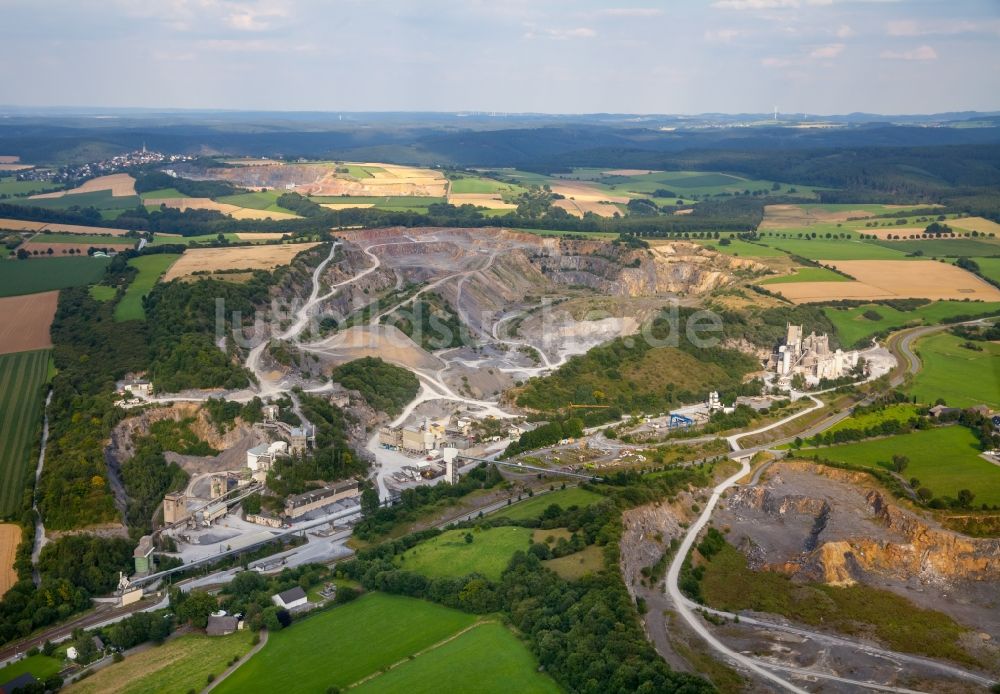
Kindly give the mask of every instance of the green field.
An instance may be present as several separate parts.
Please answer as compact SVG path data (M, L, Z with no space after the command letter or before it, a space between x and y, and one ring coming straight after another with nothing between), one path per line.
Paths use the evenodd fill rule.
M89 289L90 296L98 301L102 302L111 300L117 295L117 290L113 287L105 285L92 285Z
M62 661L54 657L49 657L41 654L37 654L25 658L0 669L0 683L7 682L25 673L30 673L41 681L58 673L62 668Z
M142 204L139 196L113 196L111 190L103 190L86 193L80 193L54 198L30 199L18 202L21 204L48 209L67 209L71 207L78 207L83 208L94 207L100 210L119 210L132 209Z
M218 240L218 234L206 234L200 235L181 237L176 237L156 235L152 241L147 244L152 247L167 245L190 245L193 243L211 243ZM247 243L246 241L241 241L236 233L226 233L222 236L232 244Z
M789 275L782 275L775 277L770 277L760 282L760 284L774 284L804 282L831 282L850 281L847 277L826 268L814 267L809 266L796 268L795 272Z
M277 199L286 191L268 190L263 191L239 194L220 197L216 199L217 202L235 205L244 208L291 214L295 214L292 211L281 207L277 204Z
M184 694L191 691L200 691L206 686L208 675L219 676L227 667L228 662L235 656L242 656L250 651L253 632L246 630L225 636L208 636L201 634L187 634L129 656L123 661L104 668L64 690L73 694Z
M852 429L865 430L886 421L894 420L902 423L918 416L916 405L908 404L888 406L877 411L853 415L833 425L825 432L832 433L846 429Z
M957 238L955 239L900 240L871 242L881 246L909 254L921 251L924 257L987 257L1000 255L1000 243L969 238Z
M551 678L537 671L535 659L525 646L507 629L498 623L484 623L431 651L377 676L352 690L364 694L435 694L442 691L506 694L510 692L525 694L556 692L562 691Z
M526 551L531 543L532 529L510 526L503 526L484 530L455 529L447 531L438 536L417 545L395 559L400 568L431 577L461 577L475 572L495 581L498 580L515 552L519 550ZM466 534L474 538L471 543L465 541Z
M579 235L588 238L615 239L621 235L614 232L579 232L560 230L545 230L522 228L514 228L511 230L543 236L554 236ZM492 216L502 216L510 212L510 210L492 210L490 212L499 213Z
M1000 311L1000 302L937 301L922 306L912 311L903 312L886 305L868 304L853 308L843 309L832 307L825 308L824 312L834 325L841 343L846 346L851 346L882 331L887 331L905 327L911 324L937 324L944 320L957 316L973 316L984 315ZM865 318L863 314L871 309L880 315L880 319L872 320Z
M830 240L817 238L808 240L796 238L780 239L767 238L763 243L778 249L813 260L858 260L863 259L882 260L903 260L907 258L905 252L879 245L874 242L849 239Z
M574 506L588 506L605 498L598 494L576 487L566 489L539 495L515 504L508 508L497 512L497 515L516 520L538 518L551 504L556 504L564 509Z
M974 504L1000 504L1000 466L994 465L979 456L978 440L968 428L956 425L911 432L907 434L815 449L803 450L803 456L818 453L821 457L863 467L887 469L893 455L907 456L910 462L902 474L906 479L916 477L922 486L928 487L935 496L956 498L959 490L968 489L975 493Z
M177 254L160 253L162 254L139 256L128 261L129 266L136 268L139 272L127 289L123 297L115 308L114 317L116 322L131 320L144 319L145 315L142 300L151 290L154 285L170 266L181 255Z
M47 257L27 260L0 260L0 297L28 294L91 284L100 280L110 259L106 258L76 257Z
M603 176L600 180L617 188L641 194L649 194L658 189L667 189L679 194L692 195L708 195L722 193L734 193L746 190L759 190L764 189L771 193L772 181L748 179L728 174L716 172L684 171L666 171L627 177L617 176ZM809 198L815 197L813 188L809 186L796 185L797 194ZM787 194L789 186L784 184L780 192Z
M0 516L9 517L16 515L21 511L25 480L32 466L31 453L39 428L42 397L42 386L48 377L49 349L0 355L0 481Z
M0 178L0 195L5 195L13 197L29 195L57 190L62 186L58 184L42 181L18 181L13 177Z
M747 242L740 239L731 238L729 244L723 245L719 243L719 240L695 240L695 242L709 247L722 253L735 256L748 257L783 257L788 254L771 246Z
M575 581L588 574L596 573L604 568L604 549L596 545L591 545L580 551L557 558L546 560L543 563L546 567L554 571L563 578L569 581Z
M110 244L136 244L136 239L132 237L89 234L51 233L43 232L31 237L30 241L34 243L72 243L84 246L96 246L98 247Z
M255 691L280 691L284 694L323 692L332 686L344 688L397 662L433 646L474 623L477 619L472 615L408 597L377 593L366 595L351 603L322 611L270 636L267 645L216 688L218 694L233 694Z
M520 192L517 186L488 178L462 177L451 181L450 192L454 194L487 194L502 193L507 191L516 192Z
M982 275L1000 284L1000 258L978 258L974 261L979 265Z
M922 369L916 376L910 392L918 397L919 401L932 404L939 398L943 398L951 407L969 407L985 403L993 409L1000 409L1000 344L982 341L973 343L984 351L974 351L961 346L964 340L947 333L941 333L918 340L915 350L922 362Z

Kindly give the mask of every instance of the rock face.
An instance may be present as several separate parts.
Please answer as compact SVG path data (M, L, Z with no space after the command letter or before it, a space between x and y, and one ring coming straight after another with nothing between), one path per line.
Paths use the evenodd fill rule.
M176 421L194 417L191 427L193 433L217 450L224 450L232 447L249 435L250 427L237 418L235 425L225 432L221 434L215 425L209 422L206 414L197 403L177 403L169 407L158 407L128 418L119 423L112 432L110 449L120 464L132 457L134 450L134 438L149 435L151 423L168 419Z
M778 570L798 578L842 584L863 580L866 573L906 580L915 578L924 583L947 584L955 580L1000 581L1000 540L968 538L942 528L933 521L903 510L873 485L866 475L800 463L780 464L764 485L737 490L728 501L729 512L767 518L780 524L789 535L784 547L772 546L760 559L758 568ZM812 484L814 494L799 493L807 476L824 481Z
M892 590L927 608L943 611L963 622L1000 638L1000 613L997 609L997 586L1000 582L1000 540L970 538L941 527L936 521L901 507L875 484L869 475L800 462L774 464L758 487L736 489L716 514L716 524L729 529L728 539L747 555L750 568L783 572L796 580L843 585L862 583Z

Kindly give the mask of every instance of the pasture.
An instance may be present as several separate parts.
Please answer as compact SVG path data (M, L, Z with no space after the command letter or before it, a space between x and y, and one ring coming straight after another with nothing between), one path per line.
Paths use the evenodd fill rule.
M574 506L586 507L604 499L601 495L578 487L571 487L566 489L535 496L497 512L497 515L515 520L538 518L551 504L556 504L565 509Z
M218 234L208 234L189 236L170 235L159 233L147 245L153 247L167 245L189 245L199 243L213 243L218 241ZM241 241L239 233L224 233L223 238L231 243L238 243Z
M8 518L17 515L23 510L22 505L25 482L32 467L31 453L41 425L42 387L48 376L49 350L34 350L0 356L0 480L0 517Z
M51 191L59 188L59 184L43 181L19 181L12 177L0 178L0 195L5 195L13 197L26 196Z
M977 351L961 346L966 341L947 333L942 333L929 336L918 341L915 350L922 362L923 367L915 378L910 392L918 397L919 401L932 404L939 398L943 398L949 406L964 407L985 404L994 409L1000 409L1000 344L989 342L974 342L983 351Z
M887 247L878 245L876 242L851 238L847 239L766 238L762 243L783 251L804 257L811 260L824 262L834 260L901 260L906 258L906 254L893 246Z
M906 210L928 209L934 205L892 205L849 203L837 204L815 204L786 204L766 205L764 219L759 230L792 229L809 229L814 232L813 227L841 224Z
M896 250L900 250L908 254L919 253L926 257L986 257L1000 255L1000 242L961 237L957 238L907 240L882 240L874 241L875 244Z
M0 354L4 354L34 350L47 349L52 346L50 334L50 326L55 313L58 301L58 291L51 291L37 294L0 298L0 315L4 319L0 326Z
M442 683L447 681L447 690L455 692L475 692L479 694L506 694L511 691L526 694L556 693L562 691L551 678L537 671L537 665L532 654L509 630L500 624L489 622L477 626L432 650L374 677L351 690L360 694L432 694L442 691Z
M219 685L215 690L219 694L233 694L252 691L280 691L284 694L312 694L333 687L345 688L402 660L420 653L475 623L475 616L414 598L378 593L365 595L350 603L321 611L279 632L270 634L267 645Z
M463 176L451 180L450 185L450 192L453 194L497 194L514 189L512 185L488 178L482 178Z
M861 467L888 470L893 455L904 455L910 460L902 475L907 479L915 477L936 496L957 498L959 489L970 489L975 495L974 504L1000 504L1000 467L983 459L978 449L978 439L965 427L954 425L912 432L907 434L803 451L803 456L817 453L822 457Z
M15 524L0 524L0 598L17 582L18 577L14 567L17 547L21 540L21 527ZM6 680L0 679L0 683Z
M788 256L785 252L771 246L759 243L752 243L735 238L730 238L728 244L720 244L719 239L707 240L695 240L695 242L721 253L734 256L747 257L778 258Z
M108 190L101 189L88 192L82 192L71 194L66 190L64 195L58 194L65 192L43 194L43 197L34 196L21 201L20 204L47 209L67 209L71 207L93 207L99 210L121 210L132 209L142 204L141 200L137 195L119 196Z
M974 261L980 266L980 272L986 277L1000 284L1000 258L978 258Z
M880 332L893 330L912 325L932 325L959 316L968 316L972 317L1000 312L1000 302L937 301L919 307L911 311L901 311L889 306L880 304L870 304L849 308L828 307L823 310L834 325L842 345L851 346ZM869 311L873 311L878 314L878 318L874 320L863 315Z
M570 581L578 580L588 574L596 573L604 568L604 559L603 548L596 545L591 545L580 551L564 556L544 561L543 564L564 579Z
M16 296L91 284L100 280L110 260L106 258L78 257L60 257L56 258L19 260L0 260L0 297Z
M181 255L162 253L152 255L145 255L130 259L128 265L138 270L138 274L127 288L123 297L115 307L114 318L116 322L145 319L145 314L142 301L149 293L158 280Z
M199 248L186 251L169 269L164 277L165 281L191 276L198 272L208 274L221 271L254 270L269 270L289 263L300 253L319 244L316 243L273 245L221 248Z
M221 197L217 198L217 201L224 204L228 204L243 208L276 212L290 215L294 215L293 211L280 207L277 203L277 199L286 191L268 190Z
M842 282L849 281L849 278L825 268L808 266L795 268L793 273L785 275L780 275L776 277L768 277L759 283L763 285L802 282Z
M144 201L147 199L166 198L177 198L184 197L184 194L176 189L177 188L169 188L158 189L140 194Z
M483 530L472 530L460 529L450 530L417 545L395 559L400 568L436 578L445 577L461 577L475 572L495 581L498 580L515 552L519 550L526 551L531 543L532 529L510 526L504 526ZM471 542L466 541L467 534L473 538Z
M880 410L853 415L835 424L825 431L832 433L847 429L865 430L871 427L876 426L888 421L904 423L917 416L918 406L911 404L900 404L887 407Z
M62 661L55 657L50 657L40 654L29 656L0 669L0 682L7 682L25 673L30 673L38 679L43 681L49 677L58 673L62 668Z
M129 656L119 663L112 664L63 690L75 694L183 694L190 691L201 691L205 686L209 674L219 676L234 656L242 656L250 651L253 632L247 630L224 636L212 637L201 634L187 634Z

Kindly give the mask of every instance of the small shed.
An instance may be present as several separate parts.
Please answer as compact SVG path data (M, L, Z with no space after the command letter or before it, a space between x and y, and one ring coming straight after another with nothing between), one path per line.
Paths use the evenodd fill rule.
M238 630L239 625L239 621L237 617L232 615L216 615L214 614L209 616L206 628L206 634L210 636L222 636L234 633Z
M308 602L306 594L304 590L299 586L290 589L272 596L272 600L277 607L288 609L292 609L304 605Z

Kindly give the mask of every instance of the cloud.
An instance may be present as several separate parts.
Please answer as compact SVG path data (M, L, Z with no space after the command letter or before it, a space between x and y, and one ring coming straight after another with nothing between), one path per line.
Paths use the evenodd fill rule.
M817 47L812 50L809 55L810 58L821 59L827 59L837 57L845 48L845 44L841 43L836 43Z
M799 0L718 0L711 5L720 9L745 10L761 10L795 7L799 6Z
M796 64L795 62L789 59L772 57L766 57L761 60L761 64L765 67L772 68L780 68L789 67Z
M982 20L975 22L969 20L959 19L948 20L944 19L931 22L924 22L912 19L889 20L886 25L887 34L891 36L904 37L916 37L936 35L956 35L974 33L986 33L1000 35L1000 20Z
M835 31L835 35L839 38L848 38L853 36L857 33L847 24L843 24Z
M935 60L939 57L937 53L931 46L923 45L914 49L905 51L897 51L885 50L880 55L882 59L920 61Z
M663 10L659 8L609 8L598 11L598 14L603 16L624 17L647 17L658 16L664 14Z
M530 26L523 35L524 39L531 40L541 38L546 38L554 40L585 39L595 38L598 34L594 29L587 27L581 27L565 29L539 28Z
M712 30L706 30L704 33L704 37L706 41L719 43L728 43L745 32L737 29L727 28Z

